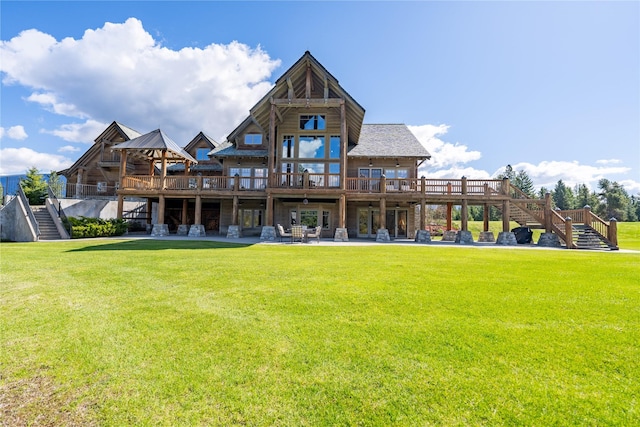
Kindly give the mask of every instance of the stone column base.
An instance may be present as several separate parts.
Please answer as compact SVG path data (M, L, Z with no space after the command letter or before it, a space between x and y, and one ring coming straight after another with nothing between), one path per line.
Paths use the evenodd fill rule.
M194 224L190 226L190 227L188 235L190 237L205 237L206 235L204 225L200 224Z
M334 237L334 241L339 242L348 242L349 240L347 230L347 228L336 228L335 234Z
M152 230L151 235L155 237L159 237L168 236L169 234L168 224L154 224Z
M181 224L178 226L177 235L188 235L189 233L189 226L185 224Z
M544 232L545 233L541 233L540 237L537 244L538 246L549 247L560 247L562 246L559 238L557 234Z
M414 241L417 243L431 243L431 236L429 231L425 230L418 230L415 237Z
M391 241L388 229L384 228L385 229L378 229L377 232L376 238L376 242L391 242Z
M473 244L474 242L472 234L470 231L458 231L456 234L455 243L464 244Z
M239 227L238 225L231 225L228 227L227 236L225 237L230 238L239 238L241 237Z
M261 231L260 240L263 241L276 241L276 236L275 227L273 226L263 226L262 230Z
M500 245L513 246L517 246L517 241L514 233L512 232L506 232L502 231L504 232L500 232L497 239L496 244Z
M443 235L441 240L444 241L454 242L456 239L457 232L453 230L447 230L443 232Z
M480 232L478 240L478 242L482 242L495 243L495 237L493 232L491 231L482 231L484 232Z

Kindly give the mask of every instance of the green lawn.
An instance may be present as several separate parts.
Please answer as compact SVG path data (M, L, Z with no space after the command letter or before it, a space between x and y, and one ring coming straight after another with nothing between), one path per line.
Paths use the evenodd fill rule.
M369 246L261 245L245 246L195 241L99 240L31 244L7 243L0 244L1 283L0 292L0 408L4 425L250 425L254 426L415 425L640 425L640 392L640 255L636 253L379 244Z

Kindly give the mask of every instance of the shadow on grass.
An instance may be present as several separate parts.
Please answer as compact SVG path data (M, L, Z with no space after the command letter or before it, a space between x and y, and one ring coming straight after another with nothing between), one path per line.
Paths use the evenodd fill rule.
M172 249L219 249L242 248L251 246L251 244L233 243L205 241L194 241L180 240L176 241L164 240L134 240L132 241L126 241L111 243L93 245L69 250L68 252L99 251L133 251L150 250L154 251Z

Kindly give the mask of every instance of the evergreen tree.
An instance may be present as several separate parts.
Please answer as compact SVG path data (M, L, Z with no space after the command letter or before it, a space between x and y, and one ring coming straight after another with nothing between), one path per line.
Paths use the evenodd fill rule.
M592 212L596 213L598 211L600 202L599 202L597 194L595 192L591 192L585 183L575 186L575 208L577 209L582 208L588 205L591 207Z
M56 196L56 197L60 198L62 196L63 184L63 183L59 175L55 171L51 171L49 175L48 182L48 184L51 189Z
M42 176L36 167L31 167L26 174L26 178L20 179L20 184L28 200L30 205L41 205L43 204L47 194L47 185Z
M574 209L574 196L571 188L566 186L562 180L559 180L556 184L552 195L552 199L554 204L556 208L563 210L569 210Z
M616 182L612 182L604 178L599 181L598 186L600 190L599 196L602 204L599 208L598 214L606 220L611 218L615 218L620 221L627 221L627 214L629 213L628 206L630 199L623 186Z
M518 188L529 197L534 198L535 196L535 190L534 185L532 179L528 176L527 172L523 170L519 170L515 175L513 181L514 185Z

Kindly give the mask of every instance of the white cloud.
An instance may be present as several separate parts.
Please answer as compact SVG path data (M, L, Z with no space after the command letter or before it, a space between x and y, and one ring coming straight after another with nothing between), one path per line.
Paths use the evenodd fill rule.
M605 165L610 164L618 164L622 163L622 160L618 159L602 159L596 161L597 164L601 164Z
M571 162L567 161L542 161L536 165L524 162L512 165L514 170L525 170L537 187L545 187L551 190L560 179L567 185L572 187L579 184L585 184L596 190L598 180L605 178L616 181L615 175L623 175L628 173L631 169L627 167L617 166L601 166L583 165L576 161ZM495 176L499 173L503 172L503 168L492 175Z
M123 23L105 23L102 28L86 31L81 39L66 38L59 41L49 35L34 29L25 31L8 41L0 41L1 69L4 84L18 84L32 89L33 93L27 99L58 115L84 119L82 124L72 123L46 131L69 141L91 142L104 128L89 136L82 131L82 127L89 129L93 123L110 123L115 120L143 131L149 131L160 127L179 144L186 144L201 130L219 140L248 115L249 110L272 86L268 80L281 61L272 59L259 46L254 49L235 41L226 45L212 44L202 48L186 48L175 50L164 47L149 34L138 19L130 18Z
M8 175L25 173L31 167L36 166L40 172L47 173L53 170L58 171L69 167L73 162L69 159L63 156L37 152L31 149L22 147L23 148L6 148L0 149L0 175Z
M93 143L96 137L102 133L109 124L93 120L88 120L82 123L75 123L65 124L53 130L42 130L41 132L55 135L66 141L72 142Z
M29 137L28 136L23 126L21 125L17 125L8 128L0 127L0 139L3 139L5 136L11 139L18 140L23 140Z
M81 148L69 145L68 145L61 147L56 151L61 152L77 152L81 150L79 149Z
M449 126L444 124L438 126L429 124L417 126L407 126L425 148L429 151L432 157L425 165L426 169L432 170L436 170L448 168L459 169L459 165L467 163L481 158L481 153L478 151L470 151L466 145L446 142L439 138L448 132Z

